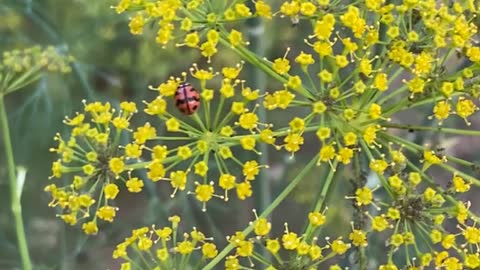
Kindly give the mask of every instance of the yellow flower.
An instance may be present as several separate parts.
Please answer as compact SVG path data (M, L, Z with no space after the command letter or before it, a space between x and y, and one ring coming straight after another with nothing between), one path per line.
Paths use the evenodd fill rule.
M143 181L136 177L134 177L127 180L126 185L128 189L128 191L133 193L137 193L141 191L144 185Z
M271 11L271 7L263 1L257 1L256 0L255 5L256 14L263 18L270 19L272 18Z
M248 150L253 150L255 149L256 141L255 137L251 136L247 136L240 139L240 143L243 148L243 149Z
M171 184L173 188L183 190L185 189L187 181L187 173L183 171L178 170L170 173Z
M356 190L355 196L356 200L356 203L358 206L367 205L371 204L373 199L373 195L371 190L367 187L363 187Z
M197 185L197 186L195 190L195 195L198 201L199 200L201 202L206 202L210 200L212 198L214 191L213 185L207 184L206 184Z
M166 121L166 125L167 131L174 132L178 132L180 129L180 125L179 121L175 118L170 118L170 119Z
M255 234L259 236L263 236L268 235L271 229L271 224L267 219L263 218L258 218L254 223L254 230Z
M111 171L117 175L124 171L125 167L125 165L122 159L120 158L111 158L109 162L109 167Z
M366 247L368 244L366 234L364 231L358 230L353 230L349 235L349 239L351 240L353 245L359 247Z
M319 212L310 212L308 216L309 220L310 223L314 226L320 226L324 224L326 220L326 216Z
M189 254L193 252L194 246L191 241L185 240L181 242L180 242L175 249L178 252L183 255Z
M90 221L86 223L83 223L82 228L85 233L85 234L89 235L93 235L97 234L98 230L97 224L93 221Z
M266 245L266 249L272 253L273 254L277 254L280 248L280 242L276 239L267 239Z
M195 170L195 174L197 174L201 176L206 176L206 175L208 171L208 166L206 162L204 161L200 161L194 165Z
M177 154L181 159L185 160L191 157L192 156L192 152L190 148L191 147L185 146L180 146L179 148L178 146Z
M250 182L248 181L244 181L244 182L237 184L236 189L238 198L241 200L244 200L252 195L252 191Z
M300 239L298 237L296 233L290 232L286 232L282 237L282 243L283 247L287 250L292 250L297 248L300 243Z
M204 243L202 246L202 253L204 257L211 259L215 257L218 253L218 251L215 245L216 244L210 243Z
M135 140L135 143L140 145L144 144L147 140L150 140L156 137L156 129L150 125L151 124L147 122L143 127L139 127L136 132L134 132L133 136Z
M246 43L243 39L242 33L233 29L232 29L228 37L229 40L231 45L234 47L241 45L246 44Z
M290 69L290 65L288 60L284 58L278 58L274 60L272 68L278 73L281 75L287 74Z
M143 15L140 13L137 14L137 15L132 18L131 19L129 25L131 34L138 35L142 34L145 21Z
M252 242L243 240L244 241L240 241L237 246L237 254L241 257L247 257L252 256L254 248Z
M247 112L247 113L242 114L239 118L239 125L244 129L251 130L257 127L258 120L258 116L254 113Z
M348 244L344 243L341 239L337 239L335 240L334 240L331 246L333 252L334 252L341 255L342 254L343 254L350 248L350 244Z
M119 190L118 186L112 183L108 184L104 187L105 198L108 199L115 199L119 191Z
M320 150L319 155L319 162L326 162L333 159L335 156L335 147L334 149L333 145L330 144L328 145L323 145Z
M372 160L370 163L370 169L374 171L379 174L383 174L383 173L386 169L388 167L388 163L384 160Z
M148 178L149 178L153 181L158 181L162 179L165 175L166 171L162 163L158 160L154 159L147 167L149 169L147 173Z
M307 54L302 51L301 52L295 59L295 62L300 64L305 71L306 69L306 67L310 65L315 63L315 62L311 54Z
M150 238L144 237L140 237L138 241L137 245L139 249L139 250L144 251L150 249L151 245L152 247L153 242Z
M372 222L372 226L373 230L380 232L388 228L389 225L388 222L383 215L381 216L377 216L373 218Z
M104 206L100 207L96 214L98 218L109 222L113 222L113 218L115 217L117 209L111 206Z

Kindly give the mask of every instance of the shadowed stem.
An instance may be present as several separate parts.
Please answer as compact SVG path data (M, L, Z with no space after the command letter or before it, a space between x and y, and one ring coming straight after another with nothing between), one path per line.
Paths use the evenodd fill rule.
M22 264L22 269L27 270L31 270L32 267L27 244L22 215L22 210L20 198L22 192L17 190L17 183L16 176L14 159L7 116L4 100L4 95L0 93L0 127L2 140L4 145L7 164L9 182L11 201L11 207L14 218L16 234L17 236L18 248L20 253Z
M312 212L318 212L324 207L324 203L327 195L332 190L332 186L331 186L333 179L335 176L338 163L339 162L335 160L329 171L328 175L324 181L323 185ZM308 222L308 226L305 230L305 238L309 240L311 239L313 234L315 230L311 222Z
M311 169L316 163L318 156L315 156L302 170L289 184L276 198L262 213L258 218L263 218L267 216L284 200L305 176ZM225 247L216 257L205 266L202 270L208 270L213 269L213 267L219 263L223 258L227 256L230 251L235 247L231 243ZM241 232L245 235L249 234L253 230L254 222Z
M262 38L264 34L264 26L260 18L256 17L247 20L246 24L247 26L247 39L250 43L250 50L259 57L263 56L265 52L265 47ZM255 196L255 208L260 212L265 210L271 201L271 191L269 187L268 174L266 170L262 170L259 175L259 179L253 183L254 193L260 196ZM250 84L253 89L260 89L260 95L265 94L266 81L266 77L264 73L258 72L258 69L253 65L249 63L246 66L247 77L250 78ZM268 165L269 160L268 149L268 145L264 143L259 145L259 150L262 154L260 157L260 164ZM267 120L267 116L265 106L260 106L256 111L260 121L266 124ZM252 11L256 8L253 1L249 1L248 5Z

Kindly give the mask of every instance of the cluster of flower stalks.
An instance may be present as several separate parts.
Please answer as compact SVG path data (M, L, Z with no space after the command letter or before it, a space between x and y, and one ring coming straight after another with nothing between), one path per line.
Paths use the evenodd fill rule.
M293 156L309 155L301 147L317 146L309 161L263 213L252 213L252 222L245 222L245 229L227 237L227 245L215 245L226 239L214 239L197 230L194 224L183 224L178 216L171 216L166 227L154 226L138 228L115 249L113 257L122 261L121 269L269 269L332 269L448 269L478 269L480 265L480 233L478 211L466 198L480 189L479 164L450 155L435 145L426 145L413 138L432 136L449 139L458 136L479 136L480 132L472 129L479 99L480 52L478 32L480 4L473 0L447 1L425 0L361 0L355 1L333 0L252 1L238 0L122 0L112 9L128 20L132 35L147 35L162 48L197 50L209 65L192 64L190 69L149 88L158 94L154 99L136 103L124 101L117 108L108 103L84 101L84 110L66 118L64 123L72 128L69 135L56 135L58 160L53 163L51 182L44 188L51 196L50 206L60 208L59 217L71 225L78 225L87 234L93 235L107 223L114 222L119 208L114 205L119 191L140 193L148 181L163 189L170 189L173 201L178 192L187 192L197 199L205 211L213 200L240 200L263 195L252 193L252 182L269 166L260 162L260 144L267 145L269 150ZM286 48L284 55L268 59L252 50L245 29L247 20L259 20L268 24L291 24L298 29L295 40L304 42L302 49ZM308 217L296 217L305 220L305 231L294 232L285 224L271 224L268 217L294 187L303 181L320 181L321 192ZM338 235L324 236L321 229L329 224L327 195L335 185L352 185L353 192L347 197L333 198L334 203L349 206L355 217L348 228L338 229ZM178 87L186 81L201 95L192 115L179 113ZM246 64L268 75L269 89L254 89L245 74ZM272 115L286 110L289 119L284 126L273 125L260 117L261 109ZM238 64L217 66L216 56L224 51L238 56ZM329 168L325 178L306 179L304 175L320 168ZM272 226L284 227L284 233L278 236L271 232ZM346 171L353 175L353 182L336 175ZM362 174L367 173L378 182L371 185ZM408 110L415 113L415 119L402 117ZM151 121L133 126L137 117ZM252 152L251 159L243 159L245 151ZM375 254L371 243L382 245ZM63 178L68 184L62 186L56 178Z

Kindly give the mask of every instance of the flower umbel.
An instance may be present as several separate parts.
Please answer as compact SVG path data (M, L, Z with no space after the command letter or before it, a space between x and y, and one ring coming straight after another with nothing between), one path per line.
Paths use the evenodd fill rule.
M45 191L51 194L52 200L48 206L53 207L59 206L63 212L60 216L67 224L74 225L78 222L84 223L82 227L87 234L96 234L98 230L97 225L97 218L112 223L118 208L111 205L119 191L118 185L126 183L132 191L138 190L142 185L139 179L133 188L131 174L125 175L127 171L131 171L135 168L126 162L129 153L128 148L120 147L120 134L130 132L129 121L133 114L137 112L136 105L130 102L122 102L118 111L112 107L110 103L102 103L98 102L88 103L84 102L84 113L78 113L72 118L66 117L64 123L72 128L70 138L64 139L59 133L55 137L58 147L50 149L61 157L52 164L52 178L70 177L69 185L63 186L53 183L45 187ZM91 209L97 203L96 211Z

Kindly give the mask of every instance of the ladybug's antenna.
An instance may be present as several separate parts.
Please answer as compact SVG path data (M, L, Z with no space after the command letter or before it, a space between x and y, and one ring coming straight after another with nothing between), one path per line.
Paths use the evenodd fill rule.
M182 83L185 83L187 80L187 72L182 72L181 75L183 78Z

